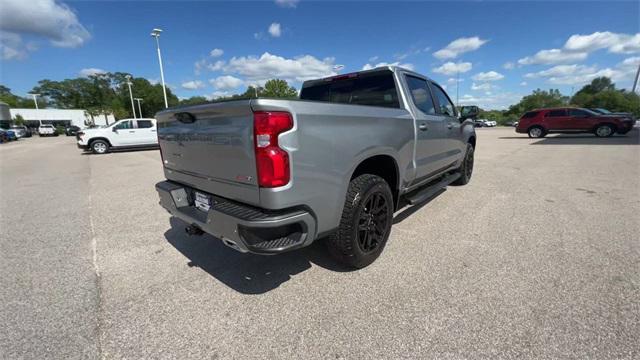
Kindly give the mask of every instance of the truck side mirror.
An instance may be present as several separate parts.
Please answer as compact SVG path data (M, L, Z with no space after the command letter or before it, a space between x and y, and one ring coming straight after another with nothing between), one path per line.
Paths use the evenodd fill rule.
M468 119L475 119L479 114L479 110L478 106L462 106L460 110L460 120L462 121Z
M112 128L112 132L117 133L117 129L118 130L115 126Z

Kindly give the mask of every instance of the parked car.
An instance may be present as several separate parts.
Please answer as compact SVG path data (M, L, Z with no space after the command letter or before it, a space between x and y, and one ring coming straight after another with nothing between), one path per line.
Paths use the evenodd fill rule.
M4 136L6 139L6 141L13 141L18 140L18 137L15 131L6 129L2 129L3 133L4 131Z
M212 233L235 250L260 254L276 254L310 245L314 240L326 238L330 253L339 261L351 267L361 268L373 262L381 253L388 239L395 211L406 203L417 204L433 196L449 184L465 185L472 176L476 135L471 119L478 114L478 107L463 107L459 116L453 103L441 86L423 75L399 67L387 66L370 70L303 82L299 100L269 99L242 100L167 109L157 114L159 141L166 180L156 185L161 205L173 215L184 221L190 234Z
M485 127L487 126L486 121L485 119L475 119L473 122L475 127Z
M38 131L39 136L58 136L55 126L50 124L43 124L39 126Z
M497 121L491 120L485 120L485 126L489 127L493 127L497 126Z
M0 128L0 143L6 143L13 140L18 139L15 137L15 133L11 132L10 134L9 130L4 129Z
M11 125L10 129L16 132L17 137L31 137L32 133L30 129L26 126L22 125Z
M615 133L624 134L631 130L636 121L624 115L603 115L584 108L550 108L548 109L539 109L527 112L522 116L516 129L517 133L527 133L529 137L536 138L543 137L550 133L579 133L590 132L599 137L606 137L611 136Z
M510 120L506 122L505 125L508 126L516 127L518 125L518 121L512 120Z
M89 150L96 154L103 154L108 152L113 149L140 148L150 148L158 146L156 123L155 119L138 118L140 119L125 119L118 121L107 127L102 127L82 130L77 133L77 147L84 150Z
M77 126L73 125L72 125L65 127L64 131L66 136L76 136L77 132L81 130L81 128Z

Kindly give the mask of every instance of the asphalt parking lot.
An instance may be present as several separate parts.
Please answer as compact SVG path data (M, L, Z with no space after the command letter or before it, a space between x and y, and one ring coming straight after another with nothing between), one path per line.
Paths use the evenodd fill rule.
M590 135L555 135L533 140L508 128L480 129L473 179L468 186L450 188L425 205L398 211L388 246L372 267L352 272L333 263L320 242L309 248L278 256L266 257L238 254L211 236L187 237L182 226L158 205L154 184L163 178L158 150L114 153L102 156L82 155L71 138L31 138L0 146L0 273L0 358L195 358L226 359L303 358L307 359L396 358L640 358L640 140L638 128L626 136L601 139Z

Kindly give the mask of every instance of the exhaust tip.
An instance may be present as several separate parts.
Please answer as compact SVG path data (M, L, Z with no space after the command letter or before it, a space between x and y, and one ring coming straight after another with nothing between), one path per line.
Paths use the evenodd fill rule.
M199 236L203 234L204 233L202 229L201 229L197 226L192 224L186 227L185 228L185 232L190 236Z

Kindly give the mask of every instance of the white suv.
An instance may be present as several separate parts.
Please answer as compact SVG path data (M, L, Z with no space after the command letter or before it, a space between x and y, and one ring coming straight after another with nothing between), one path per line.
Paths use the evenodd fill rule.
M38 131L39 136L57 136L56 129L53 125L49 124L43 124L39 126Z
M84 150L90 150L97 154L103 154L109 152L110 149L133 148L158 147L156 119L140 118L138 119L123 119L107 127L80 130L77 135L78 141L77 143L78 147Z

